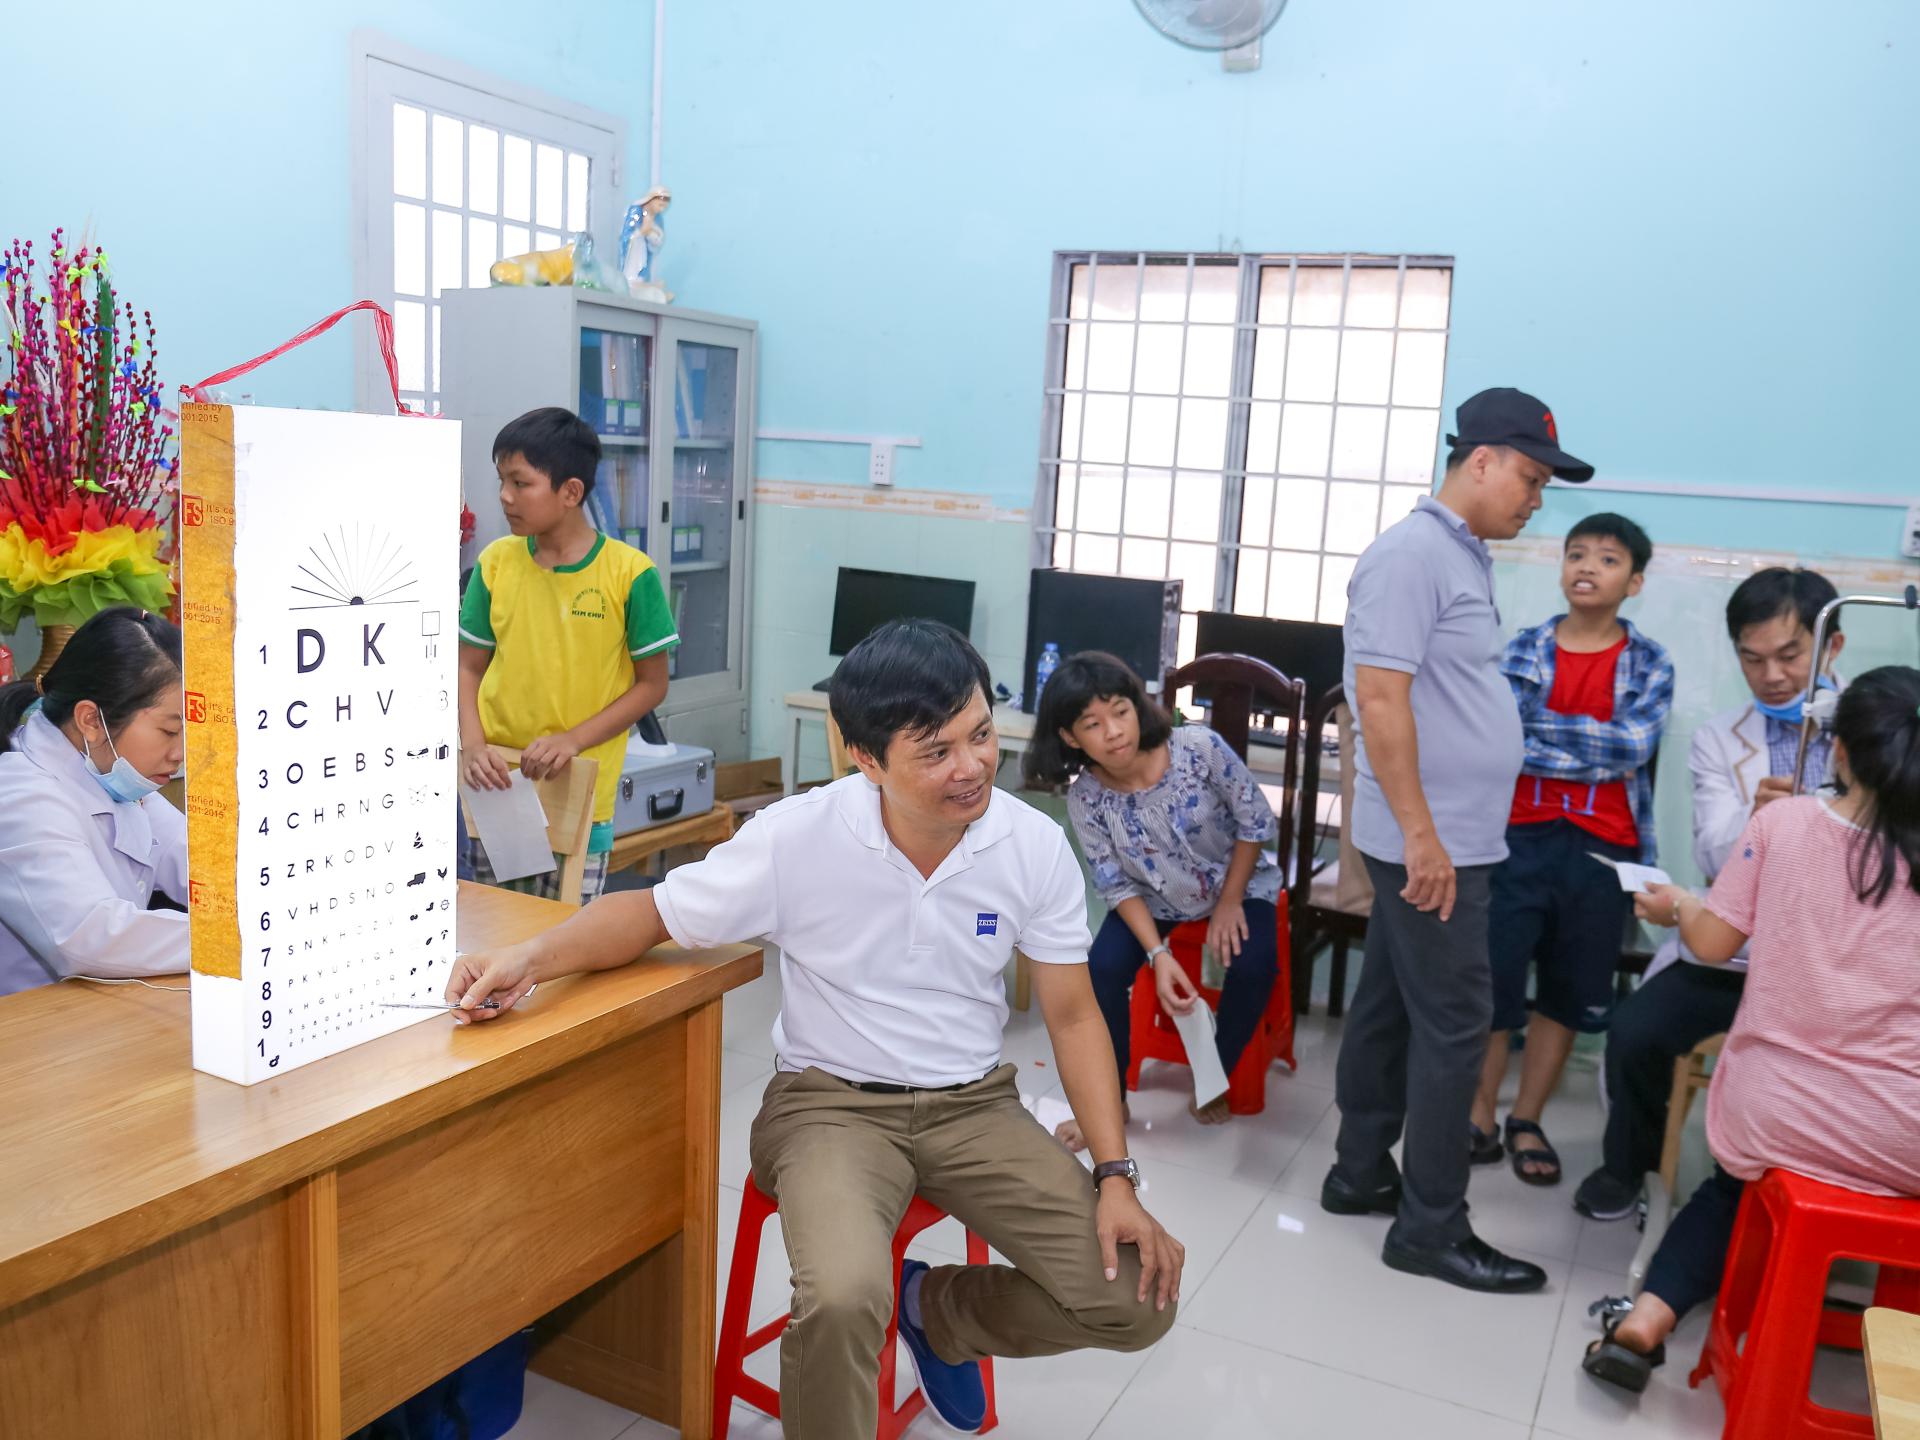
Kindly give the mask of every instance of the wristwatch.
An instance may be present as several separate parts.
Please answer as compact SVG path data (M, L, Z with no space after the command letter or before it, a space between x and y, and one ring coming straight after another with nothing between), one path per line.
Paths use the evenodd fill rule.
M1164 941L1147 953L1146 959L1149 964L1153 963L1160 956L1164 954L1171 956L1171 950L1169 945Z
M1135 1191L1139 1190L1141 1182L1140 1172L1136 1162L1131 1157L1096 1164L1093 1173L1096 1191L1106 1178L1118 1176L1126 1178Z

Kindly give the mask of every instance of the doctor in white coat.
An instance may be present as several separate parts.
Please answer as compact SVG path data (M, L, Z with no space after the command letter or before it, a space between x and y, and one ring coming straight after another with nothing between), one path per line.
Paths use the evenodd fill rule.
M162 618L133 608L103 610L79 627L38 688L29 680L0 689L0 996L76 975L118 979L185 971L189 960L189 921L182 911L147 908L156 891L183 903L187 898L186 819L157 792L184 761L180 631Z
M1724 867L1755 809L1790 794L1801 729L1801 702L1815 661L1813 628L1821 608L1838 594L1831 582L1816 572L1772 567L1746 578L1729 599L1726 623L1751 694L1747 701L1713 717L1695 732L1691 747L1694 859L1709 884ZM1602 1165L1583 1180L1574 1197L1574 1208L1594 1219L1619 1219L1635 1213L1645 1173L1658 1167L1671 1091L1673 1062L1704 1039L1729 1029L1745 983L1745 951L1723 966L1706 966L1687 954L1674 930L1666 938L1639 989L1615 1010L1607 1039L1606 1072L1609 1106ZM1817 735L1805 762L1807 788L1825 783L1829 766L1831 738ZM1830 669L1845 641L1836 628L1819 665L1823 685L1839 686Z

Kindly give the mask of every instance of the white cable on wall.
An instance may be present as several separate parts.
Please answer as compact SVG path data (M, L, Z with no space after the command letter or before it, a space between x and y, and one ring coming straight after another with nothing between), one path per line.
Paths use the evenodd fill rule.
M1677 485L1655 482L1594 480L1581 485L1581 491L1638 494L1695 498L1723 499L1757 502L1834 505L1906 510L1910 503L1908 499L1857 492L1700 485Z
M653 62L651 110L650 157L650 188L658 188L662 183L662 158L661 143L664 77L664 30L666 11L666 0L655 0L653 36Z

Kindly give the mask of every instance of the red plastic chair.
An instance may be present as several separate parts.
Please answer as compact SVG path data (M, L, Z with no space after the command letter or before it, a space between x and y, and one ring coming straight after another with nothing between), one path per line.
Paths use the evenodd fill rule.
M1689 1383L1696 1387L1711 1373L1727 1408L1723 1440L1785 1440L1789 1437L1873 1437L1872 1417L1822 1406L1807 1396L1816 1344L1861 1349L1861 1315L1827 1308L1825 1298L1831 1264L1842 1256L1881 1265L1874 1304L1920 1314L1920 1199L1868 1196L1774 1168L1746 1187L1710 1331Z
M1267 1072L1274 1060L1283 1060L1291 1069L1297 1068L1293 1049L1294 1023L1290 969L1290 931L1287 893L1276 896L1277 968L1274 986L1264 1015L1229 1077L1228 1110L1233 1115L1254 1115L1264 1111ZM1130 1058L1126 1081L1128 1091L1138 1090L1142 1061L1150 1059L1187 1064L1186 1050L1172 1021L1159 1005L1152 967L1143 967L1130 991ZM1175 960L1180 963L1207 1003L1217 1010L1221 992L1201 985L1202 956L1207 930L1205 920L1178 925L1166 938Z
M752 1299L761 1234L766 1220L777 1212L777 1202L758 1187L749 1173L745 1186L718 1343L714 1381L713 1440L726 1440L735 1397L777 1419L780 1414L778 1391L744 1373L745 1357L778 1340L790 1320L786 1315L748 1332L748 1312ZM895 1301L880 1354L878 1440L897 1440L927 1403L919 1386L896 1407L894 1403L899 1296L896 1282ZM947 1218L943 1211L916 1195L897 1229L892 1246L893 1273L897 1276L912 1237ZM991 1358L980 1361L986 1397L986 1418L978 1433L990 1432L998 1424ZM968 1264L988 1264L988 1245L969 1229L966 1244Z

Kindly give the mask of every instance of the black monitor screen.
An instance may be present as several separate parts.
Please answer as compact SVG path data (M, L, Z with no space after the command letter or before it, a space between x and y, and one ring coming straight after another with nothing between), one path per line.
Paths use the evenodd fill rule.
M1335 625L1206 611L1197 615L1195 654L1240 653L1266 661L1291 679L1305 680L1309 710L1327 690L1343 682L1344 646L1342 627Z
M964 635L970 635L975 589L974 581L840 567L828 646L833 656L843 656L882 624L898 619L925 618L944 622Z
M1037 705L1036 667L1045 645L1052 642L1063 659L1088 649L1113 653L1147 682L1150 693L1157 694L1166 671L1172 668L1177 642L1182 587L1180 581L1082 573L1045 567L1032 570L1030 579L1026 649L1018 687L1023 693L1022 708L1031 715Z

